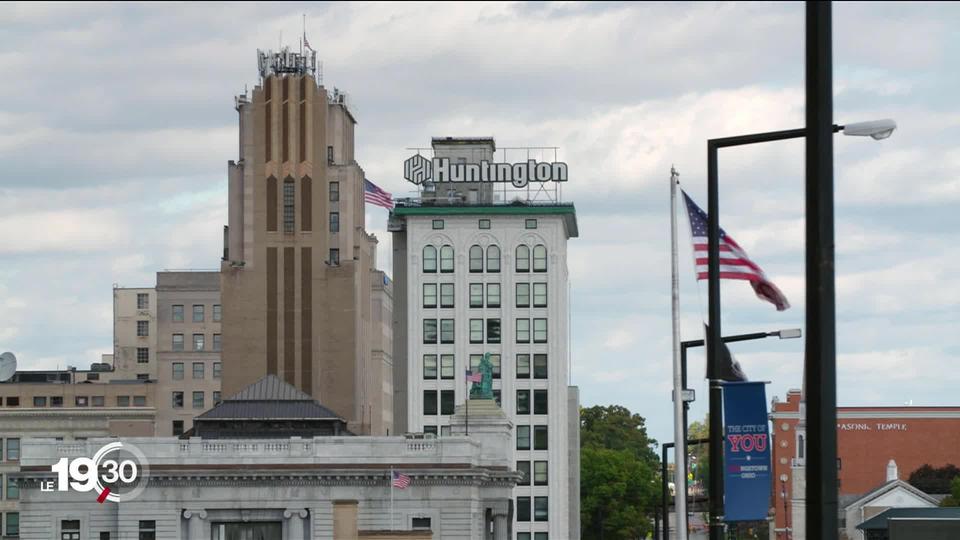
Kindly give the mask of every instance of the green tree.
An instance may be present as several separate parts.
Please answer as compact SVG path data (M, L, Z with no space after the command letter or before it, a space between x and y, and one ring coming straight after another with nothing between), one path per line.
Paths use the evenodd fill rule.
M581 527L584 540L624 540L645 537L652 529L652 516L659 497L659 460L654 449L656 442L647 436L644 418L620 406L597 406L581 409Z
M950 486L951 490L951 494L946 497L941 501L940 506L946 507L947 506L960 506L960 476L956 476L952 481Z
M691 457L691 472L694 476L695 480L700 481L705 489L709 489L709 444L700 444L696 445L688 446L688 453ZM688 427L688 439L709 439L709 414L701 421L693 421Z
M915 487L929 494L946 494L951 492L952 485L951 482L960 475L960 469L952 464L948 464L941 467L934 467L929 464L924 464L909 475L908 482Z

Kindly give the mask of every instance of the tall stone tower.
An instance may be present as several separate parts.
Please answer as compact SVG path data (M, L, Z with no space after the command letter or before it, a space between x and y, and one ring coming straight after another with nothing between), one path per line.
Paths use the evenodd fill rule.
M239 160L229 162L229 223L225 229L221 279L223 314L223 397L228 397L267 374L276 374L347 419L354 433L384 434L392 430L391 287L383 274L375 269L376 238L364 231L364 173L354 158L354 120L345 93L327 91L315 78L316 53L300 54L288 50L258 52L260 81L251 94L235 98L239 119Z

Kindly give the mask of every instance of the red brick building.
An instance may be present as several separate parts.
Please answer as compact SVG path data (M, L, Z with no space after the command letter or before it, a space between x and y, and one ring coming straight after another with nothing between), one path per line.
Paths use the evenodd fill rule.
M913 471L926 463L936 467L951 463L960 466L960 407L838 407L839 502L841 509L860 496L884 484L886 467L890 460L895 460L901 480L906 480ZM802 474L805 466L806 440L805 426L801 419L803 407L800 390L790 390L785 401L774 399L770 415L773 438L773 504L775 515L776 538L788 538L785 528L794 529L793 481L796 474Z

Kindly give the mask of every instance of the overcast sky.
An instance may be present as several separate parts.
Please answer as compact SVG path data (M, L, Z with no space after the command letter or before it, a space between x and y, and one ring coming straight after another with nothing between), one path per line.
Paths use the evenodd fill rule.
M4 4L0 26L0 258L0 350L15 351L25 369L86 366L111 350L111 286L153 286L157 269L218 267L226 212L226 162L237 157L237 119L232 97L257 83L256 49L297 43L305 12L308 36L323 62L325 84L350 93L355 105L357 158L370 179L399 196L411 191L401 174L407 146L428 146L431 135L494 135L499 146L557 146L571 173L563 195L576 203L581 237L570 240L574 378L584 405L621 404L647 418L653 437L672 441L668 177L674 163L688 192L705 207L705 139L803 126L803 4L323 4L150 5ZM960 110L957 106L960 7L955 4L834 4L835 119L839 123L893 117L900 129L883 142L837 136L835 146L838 355L839 402L848 405L958 405L960 302L955 209L960 201ZM804 326L803 141L722 150L720 159L722 225L782 289L794 307L783 313L757 299L745 281L723 284L724 334ZM768 396L801 386L803 340L763 340L731 347L752 380L769 380ZM694 282L686 218L682 218L681 283L683 339L701 339L707 291ZM391 272L385 209L370 208L366 226L380 238L379 265ZM690 418L701 418L707 408L702 350L693 350L690 371L698 396Z

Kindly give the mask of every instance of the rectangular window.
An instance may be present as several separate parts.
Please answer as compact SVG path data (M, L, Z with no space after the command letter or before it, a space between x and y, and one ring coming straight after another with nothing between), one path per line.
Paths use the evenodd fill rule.
M489 219L479 219L478 225L479 229L483 230L492 228L491 227L491 223Z
M33 399L33 406L36 407L46 407L47 405L47 398L44 396L35 396Z
M433 354L425 354L423 357L423 379L437 379L438 372L437 355Z
M172 368L172 380L183 380L184 376L184 362L175 362L171 364Z
M490 359L492 366L492 379L501 379L501 354L491 354Z
M149 298L148 294L144 293L137 293L137 310L144 310L149 309Z
M442 390L440 393L440 413L443 415L452 415L454 412L455 404L454 400L455 398L455 394L453 390Z
M137 363L149 363L149 348L139 347L136 349Z
M329 182L329 202L336 202L340 200L339 182Z
M222 350L222 334L213 334L213 351L218 352Z
M172 322L184 322L184 305L172 305Z
M538 426L534 426L534 443L533 450L548 450L548 431L547 426L543 425Z
M433 434L435 437L437 434L437 426L433 425L434 426L423 426L423 433L426 434Z
M530 307L530 283L516 283L516 307L520 308L523 307L523 308Z
M470 283L470 308L482 308L484 304L484 299L483 295L484 289L484 285L481 283Z
M7 512L5 535L9 536L19 536L19 512ZM76 538L79 539L79 532Z
M80 520L61 520L61 540L80 540Z
M213 395L212 397L213 401L213 405L217 405L217 404L221 403L221 391L213 391Z
M15 479L9 476L7 477L6 492L6 498L9 500L14 500L19 499L19 486Z
M517 390L517 395L516 414L530 414L530 390Z
M454 251L452 247L453 246L445 245L440 248L440 269L441 273L454 273Z
M444 344L453 344L455 341L455 330L454 319L441 319L440 324L440 342Z
M283 186L283 225L285 234L294 232L295 226L295 186L293 180L285 180Z
M548 533L544 532L536 532L538 533L534 533L534 537L533 540L549 540L548 535Z
M530 319L516 319L516 343L530 343Z
M120 407L129 407L130 405L130 396L117 396L117 406Z
M63 397L61 396L51 396L50 399L50 406L53 407L63 407Z
M446 354L440 357L440 379L450 380L454 379L455 373L455 359L453 354Z
M529 532L518 532L517 535L517 540L532 540L531 533Z
M413 517L411 520L411 530L432 530L432 525L431 518L427 517Z
M470 343L483 343L483 326L484 322L483 319L470 319Z
M91 398L91 402L92 406L97 407L104 407L105 405L105 397L103 396L92 396Z
M543 389L544 390L534 390L534 414L548 414L548 409L547 390Z
M335 163L334 158L334 147L332 146L328 146L327 149L327 158L328 164L332 165L333 164Z
M87 396L75 396L75 406L78 407L86 407L89 405L89 401Z
M527 522L531 521L531 499L528 495L523 497L517 497L517 522Z
M476 373L479 369L480 364L483 356L482 354L470 354L470 369L472 373Z
M424 319L423 324L423 340L424 344L435 344L438 342L437 323L437 319Z
M172 351L184 351L184 334L172 334Z
M501 306L501 291L499 283L488 283L487 286L487 307L493 308L497 308Z
M539 379L544 379L548 378L548 371L547 354L534 354L534 378Z
M432 229L436 230L440 230L444 229L444 220L440 219L436 219L432 220Z
M6 461L18 461L20 458L20 438L7 438L6 441Z
M518 483L518 485L522 485L529 486L531 481L531 461L517 461L517 471L522 473L523 476Z
M495 402L497 406L502 408L501 391L500 389L495 389L492 391Z
M499 344L501 341L501 320L498 318L491 318L486 320L487 332L487 344Z
M133 396L133 405L136 407L145 407L146 405L146 396Z
M193 305L192 321L196 323L197 322L204 322L204 305Z
M221 322L222 318L222 306L218 304L213 304L213 311L212 316L214 322Z
M216 379L220 379L221 377L222 363L220 362L214 362L213 365L213 378Z
M90 381L100 380L100 374L98 373L87 373L86 378L89 382Z
M530 354L517 354L516 358L516 362L517 370L516 377L519 379L530 379Z
M339 266L340 262L339 249L335 248L329 250L329 264L332 266Z
M443 437L447 437L451 436L452 432L451 431L451 426L447 425L449 426L441 426L440 429L440 436Z
M340 228L339 213L337 212L330 212L329 219L329 230L331 233L335 233L339 232Z
M539 496L534 498L534 521L548 521L548 498L544 496Z
M542 318L538 318L533 320L533 337L534 343L547 343L547 319Z
M546 272L547 268L547 256L546 247L542 245L536 245L533 250L533 268L534 272Z
M181 391L172 392L172 408L183 408L184 404L184 393Z
M184 421L180 420L173 420L172 423L172 432L173 436L181 436L184 432Z
M437 402L437 391L433 390L425 390L423 393L423 415L436 415L438 411Z
M516 429L517 441L516 450L530 450L530 425L518 425Z
M193 379L198 379L202 380L205 376L205 367L204 363L200 362L194 362L192 366L193 370Z
M150 378L148 373L140 373L136 375L137 380L149 380L149 378Z
M445 283L440 285L440 307L445 308L453 308L455 301L454 283Z
M110 532L106 531L103 531L99 533L99 540L110 540Z
M149 336L149 321L137 321L137 337L145 337Z
M542 486L543 485L548 485L548 461L536 461L534 464L534 476L533 474L534 485Z
M196 409L203 409L204 407L205 396L203 391L194 391L192 396L193 408Z
M139 531L138 540L156 540L156 522L153 520L139 520Z
M205 343L204 344L205 338L204 334L193 334L193 351L203 351Z
M533 283L533 307L547 307L547 283Z
M525 228L528 229L537 229L537 219L526 219L525 222Z
M423 308L433 308L437 307L437 284L433 283L423 283Z

